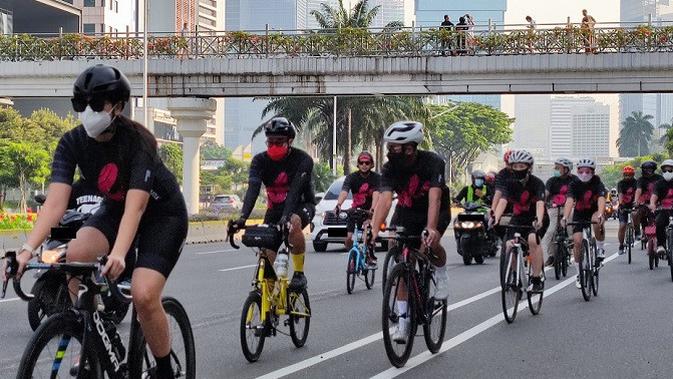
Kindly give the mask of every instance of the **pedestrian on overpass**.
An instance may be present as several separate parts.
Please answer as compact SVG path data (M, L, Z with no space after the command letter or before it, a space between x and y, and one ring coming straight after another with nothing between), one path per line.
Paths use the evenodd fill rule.
M448 15L444 15L444 20L441 24L440 29L446 31L446 32L441 33L440 37L441 39L441 54L445 57L447 48L450 50L452 49L452 41L454 37L453 34L454 24L450 21L450 17Z
M594 43L595 42L594 29L596 21L591 15L589 15L587 10L583 8L582 12L583 16L581 23L581 30L583 37L585 48L585 53L595 53L596 51Z

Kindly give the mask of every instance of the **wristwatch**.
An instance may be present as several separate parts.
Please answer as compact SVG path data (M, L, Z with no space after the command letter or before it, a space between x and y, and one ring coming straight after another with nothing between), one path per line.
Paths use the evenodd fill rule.
M20 253L26 251L30 252L31 256L31 257L35 257L37 254L36 250L26 243L25 243L21 246Z

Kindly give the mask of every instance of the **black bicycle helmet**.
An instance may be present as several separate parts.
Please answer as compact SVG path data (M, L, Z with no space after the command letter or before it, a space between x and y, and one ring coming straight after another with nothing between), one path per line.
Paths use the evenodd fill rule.
M641 164L641 169L647 169L656 170L657 168L657 163L653 161L646 161Z
M73 87L73 106L77 112L83 112L86 107L88 101L93 100L101 101L106 100L112 103L116 103L120 102L125 103L130 99L130 83L124 74L116 68L112 66L100 64L85 69L77 78Z
M296 132L294 126L284 117L274 117L265 124L264 129L266 136L285 136L291 139L295 138Z

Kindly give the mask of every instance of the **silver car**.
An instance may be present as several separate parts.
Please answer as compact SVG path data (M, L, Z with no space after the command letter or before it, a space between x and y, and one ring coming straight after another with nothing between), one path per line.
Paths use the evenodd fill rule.
M217 215L227 213L234 213L240 211L242 204L240 199L237 195L231 194L232 195L226 194L228 195L216 195L213 199L210 205L209 209L209 213Z

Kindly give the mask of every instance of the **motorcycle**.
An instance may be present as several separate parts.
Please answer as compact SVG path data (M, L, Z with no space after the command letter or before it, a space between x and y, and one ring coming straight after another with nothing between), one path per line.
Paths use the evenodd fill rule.
M616 216L617 212L615 212L615 208L614 208L612 203L608 202L606 202L605 209L605 219L608 220Z
M497 254L498 248L498 239L493 233L489 231L485 216L487 211L482 204L475 203L468 203L463 206L464 211L458 214L454 222L454 232L457 244L457 248L458 254L462 256L465 265L470 265L473 259L478 264L483 264L484 258L488 256L493 257Z
M29 323L32 330L36 330L43 320L56 313L62 312L72 305L68 285L68 280L64 272L53 270L37 270L35 276L36 280L31 290L33 297L28 303L27 311ZM64 263L66 259L67 244L76 237L77 232L92 214L71 209L66 211L58 226L51 229L50 236L43 244L37 258L39 262L48 264L57 263ZM108 291L102 298L104 306L103 317L117 324L123 320L129 310L129 304L125 304L119 301ZM127 254L126 269L120 278L120 282L129 281L135 262L135 248ZM46 198L43 194L35 196L35 201L39 204L43 204Z

